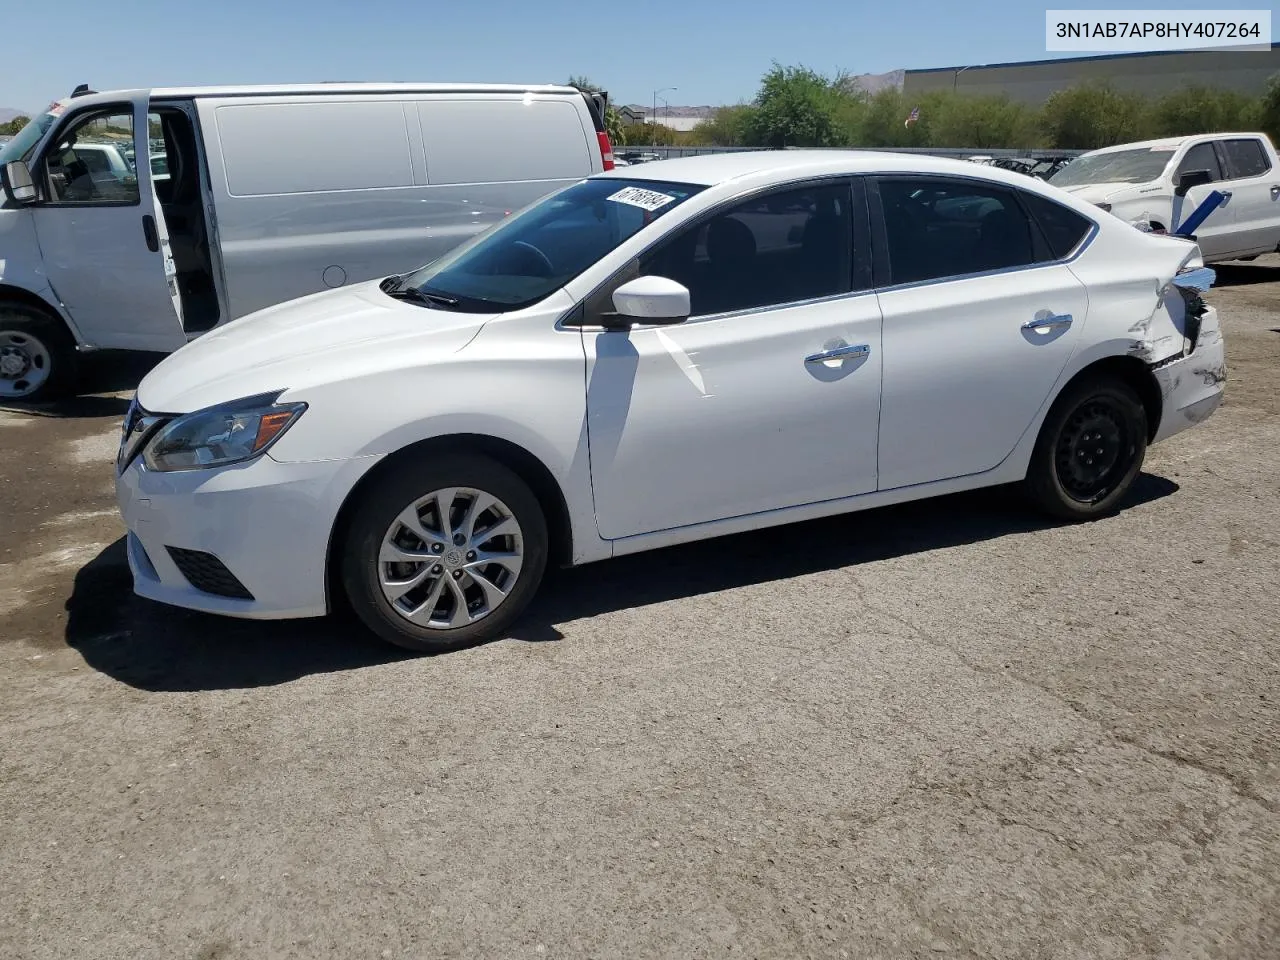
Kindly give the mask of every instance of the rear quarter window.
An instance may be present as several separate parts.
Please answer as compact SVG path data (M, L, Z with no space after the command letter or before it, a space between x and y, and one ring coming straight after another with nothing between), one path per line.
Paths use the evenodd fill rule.
M428 183L433 185L541 180L572 180L588 176L593 172L584 114L570 100L471 100L420 101L418 108L426 154Z
M1229 178L1240 179L1265 175L1270 168L1270 163L1259 140L1251 138L1226 139L1220 143L1225 154Z
M235 197L413 186L413 177L404 111L399 102L369 100L361 102L265 103L218 105L215 115L229 193Z
M1053 201L1036 194L1021 191L1021 198L1045 240L1053 259L1064 259L1070 256L1087 234L1092 224L1087 218Z

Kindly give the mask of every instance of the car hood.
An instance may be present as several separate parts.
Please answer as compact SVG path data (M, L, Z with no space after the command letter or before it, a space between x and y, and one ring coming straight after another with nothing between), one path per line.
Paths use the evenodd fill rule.
M375 280L347 288L325 291L268 308L211 330L167 357L145 377L137 389L137 402L149 412L179 414L270 391L293 391L389 366L430 361L430 357L459 350L493 314L464 313L426 307L385 296Z
M1125 182L1104 182L1072 185L1060 188L1087 202L1093 203L1106 202L1125 194L1136 194L1142 189L1151 185Z

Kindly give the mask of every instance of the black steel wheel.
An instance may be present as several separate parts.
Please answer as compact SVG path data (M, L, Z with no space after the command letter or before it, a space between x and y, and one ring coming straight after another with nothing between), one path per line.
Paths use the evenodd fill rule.
M1112 513L1131 487L1142 466L1147 445L1148 426L1145 408L1135 390L1122 379L1111 377L1083 380L1069 386L1054 404L1041 430L1026 478L1026 486L1033 499L1050 514L1067 520L1086 520Z

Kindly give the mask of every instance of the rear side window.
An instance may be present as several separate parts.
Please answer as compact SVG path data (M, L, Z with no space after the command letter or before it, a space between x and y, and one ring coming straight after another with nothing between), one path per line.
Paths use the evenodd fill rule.
M1021 198L1046 241L1052 259L1059 260L1069 257L1088 232L1092 224L1087 218L1061 205L1039 195L1022 191Z
M575 180L591 175L591 147L577 103L569 100L475 100L428 101L417 104L426 154L428 183L433 185L538 180Z
M1209 170L1213 182L1221 181L1223 177L1217 154L1211 141L1192 146L1184 156L1178 165L1176 177L1191 171L1204 170Z
M896 179L881 179L879 183L892 284L927 281L1028 265L1035 262L1031 226L1011 190L972 181L940 178Z
M1228 177L1232 179L1240 179L1265 175L1270 168L1270 163L1258 139L1230 139L1220 142L1226 158Z
M363 101L219 105L215 113L229 193L235 197L413 186L413 178L404 111L399 102Z

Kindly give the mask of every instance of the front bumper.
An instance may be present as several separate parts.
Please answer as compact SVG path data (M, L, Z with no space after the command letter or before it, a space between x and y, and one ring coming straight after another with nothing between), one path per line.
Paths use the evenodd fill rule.
M156 601L217 614L262 619L320 616L327 613L326 566L330 535L340 506L356 483L382 457L374 456L348 460L284 463L266 454L248 463L217 469L158 473L144 469L139 457L117 479L117 502L128 533L128 556L136 594ZM182 573L169 548L213 555L254 598L241 599L200 590Z
M1207 419L1221 404L1224 397L1226 377L1225 348L1215 308L1210 307L1201 319L1201 325L1193 351L1188 355L1156 367L1153 371L1162 392L1163 410L1158 430L1152 442L1159 442Z

